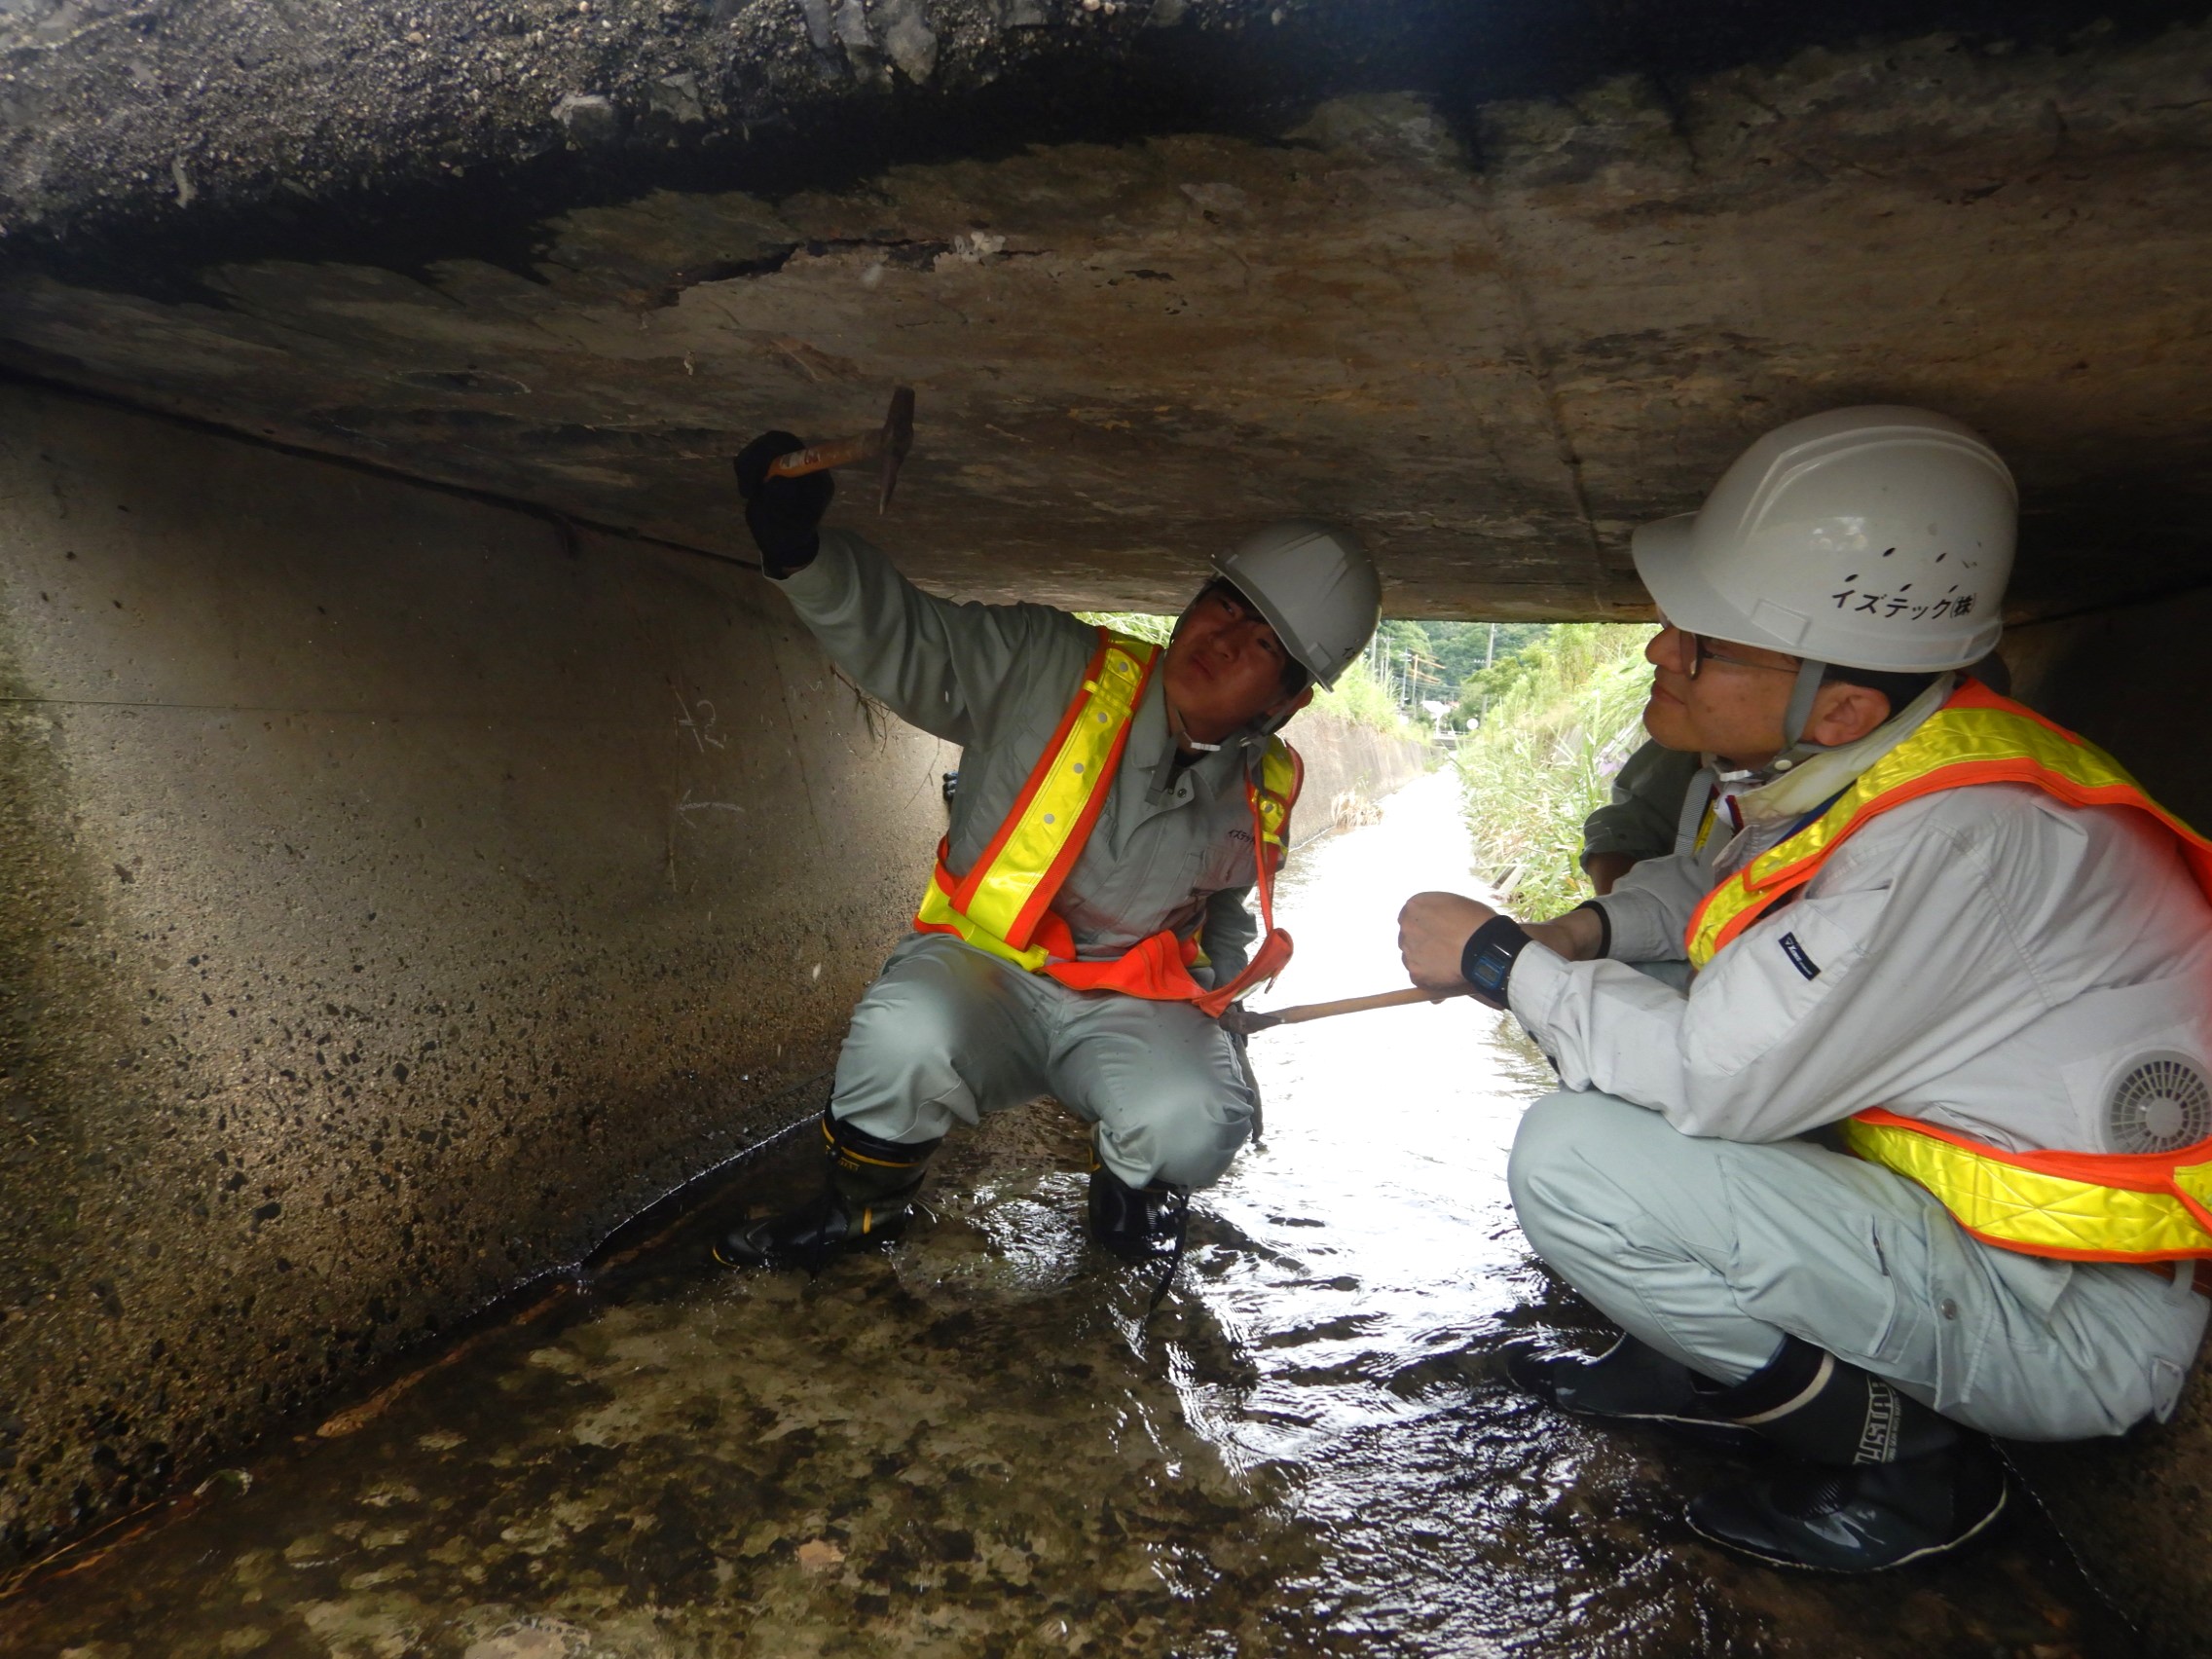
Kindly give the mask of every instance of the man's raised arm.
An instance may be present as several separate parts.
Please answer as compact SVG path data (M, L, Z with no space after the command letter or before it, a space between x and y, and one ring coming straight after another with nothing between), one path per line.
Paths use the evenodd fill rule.
M1010 688L1038 672L1064 676L1090 646L1083 625L1048 606L960 604L926 593L905 578L879 550L854 533L820 526L834 490L827 472L789 479L767 476L766 467L777 456L801 447L790 433L771 432L750 444L734 462L750 527L762 555L763 571L783 587L794 609L838 667L902 719L941 739L964 746L990 735Z

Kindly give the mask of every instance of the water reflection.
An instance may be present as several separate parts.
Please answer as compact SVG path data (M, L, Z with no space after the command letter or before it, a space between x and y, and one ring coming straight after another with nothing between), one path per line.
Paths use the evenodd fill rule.
M576 1297L518 1305L454 1362L262 1461L249 1488L0 1609L0 1651L114 1659L159 1654L578 1659L585 1655L1033 1654L1268 1655L2096 1654L2121 1638L2047 1539L2030 1530L1957 1567L1865 1585L1779 1577L1705 1551L1676 1522L1679 1491L1725 1468L1653 1437L1596 1435L1504 1392L1490 1375L1495 1347L1530 1328L1573 1334L1587 1315L1529 1259L1505 1201L1503 1168L1519 1106L1548 1086L1548 1067L1493 1015L1463 1003L1350 1016L1254 1038L1268 1134L1196 1208L1183 1286L1147 1325L1151 1276L1094 1253L1081 1235L1084 1151L1071 1120L1049 1105L1007 1115L945 1149L929 1224L891 1255L836 1263L818 1279L702 1271L703 1217ZM1408 891L1469 883L1450 779L1431 778L1392 800L1382 823L1306 850L1283 898L1301 954L1274 1000L1313 1001L1395 984L1392 916ZM766 1204L811 1169L804 1136L742 1175L738 1194Z

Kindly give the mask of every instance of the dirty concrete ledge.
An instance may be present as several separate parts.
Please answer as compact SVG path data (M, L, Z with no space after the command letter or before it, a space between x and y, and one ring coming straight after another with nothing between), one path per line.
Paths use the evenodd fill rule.
M1014 151L1025 143L1264 125L1322 97L1368 90L1435 92L1460 111L1489 98L1551 95L1623 72L1691 75L1820 45L1950 29L2018 41L2062 41L2089 26L2141 33L2203 16L2204 7L2145 0L1874 0L1853 7L1633 0L1475 6L1460 0L387 0L308 11L237 0L13 0L0 21L0 245L71 248L171 230L228 252L333 256L335 239L393 257L464 227L634 195L648 187L778 189L858 176L896 160Z
M726 457L769 424L827 436L877 418L889 384L919 388L922 435L895 535L905 568L952 592L1116 607L1172 605L1190 557L1286 512L1356 523L1382 558L1393 615L1643 615L1626 543L1633 525L1687 507L1756 430L1838 401L1906 401L1946 410L1984 429L2016 469L2028 501L2015 615L2047 616L2206 580L2212 441L2196 412L2209 348L2198 276L2212 249L2212 35L2191 8L2029 10L1985 34L1940 28L1957 8L1284 4L1266 13L1193 5L1172 28L1064 7L1042 28L992 25L1041 66L955 87L951 48L925 88L860 77L838 45L823 104L696 123L728 166L625 126L606 166L571 141L532 75L565 76L576 29L627 73L666 67L644 11L552 9L505 44L483 124L413 105L367 48L285 34L249 74L192 31L291 26L274 10L212 1L125 14L8 56L0 243L0 365L163 411L688 545L741 555ZM445 41L433 12L341 8L324 26L389 26L425 96L471 81L481 41ZM726 19L806 40L804 7L788 0ZM168 146L203 129L210 147L177 180ZM349 159L303 184L292 163L335 144ZM686 41L704 13L654 13Z

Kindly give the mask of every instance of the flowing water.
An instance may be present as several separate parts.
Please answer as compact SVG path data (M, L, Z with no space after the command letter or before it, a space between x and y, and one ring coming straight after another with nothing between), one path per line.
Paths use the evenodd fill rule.
M1495 1354L1511 1340L1603 1341L1595 1317L1532 1260L1514 1224L1502 1178L1518 1109L1548 1087L1549 1069L1501 1018L1463 1002L1356 1015L1261 1034L1251 1048L1266 1101L1265 1139L1196 1203L1182 1278L1148 1324L1154 1272L1123 1268L1085 1243L1083 1141L1050 1102L1001 1117L941 1154L928 1220L892 1252L834 1263L820 1277L715 1272L700 1257L715 1213L772 1204L814 1177L807 1134L768 1150L660 1236L492 1316L469 1338L204 1489L199 1503L0 1604L0 1652L111 1659L158 1655L583 1659L587 1655L2103 1655L2130 1644L2031 1510L1980 1554L1867 1583L1788 1576L1738 1564L1699 1544L1678 1522L1680 1494L1739 1469L1650 1433L1607 1433L1547 1413L1500 1384ZM1298 854L1282 903L1300 956L1268 1001L1317 1001L1399 984L1393 914L1412 890L1474 885L1448 775L1404 790L1376 823Z

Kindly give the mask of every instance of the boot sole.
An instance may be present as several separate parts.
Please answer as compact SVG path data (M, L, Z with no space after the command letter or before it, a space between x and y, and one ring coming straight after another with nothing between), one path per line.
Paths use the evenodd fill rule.
M829 1262L840 1257L881 1250L898 1241L907 1230L904 1222L895 1227L881 1229L841 1241L814 1256L749 1251L741 1256L725 1253L725 1239L717 1239L710 1246L710 1256L717 1265L729 1270L807 1271L816 1272Z
M1592 1423L1625 1423L1656 1428L1708 1450L1749 1455L1766 1452L1770 1445L1754 1431L1743 1430L1725 1422L1657 1414L1609 1414L1585 1411L1552 1402L1555 1410L1579 1420Z
M1982 1534L2002 1517L2009 1504L2009 1487L2000 1490L1996 1502L1973 1526L1954 1539L1923 1548L1880 1566L1858 1568L1821 1566L1762 1552L1735 1540L1723 1538L1699 1527L1694 1519L1685 1515L1685 1523L1694 1534L1739 1557L1785 1569L1839 1577L1857 1577L1894 1570L1961 1549Z
M1709 1450L1748 1455L1765 1450L1767 1442L1756 1432L1724 1420L1659 1412L1601 1412L1562 1402L1555 1389L1518 1375L1510 1359L1501 1367L1508 1384L1524 1395L1575 1419L1598 1424L1622 1423L1654 1427Z

